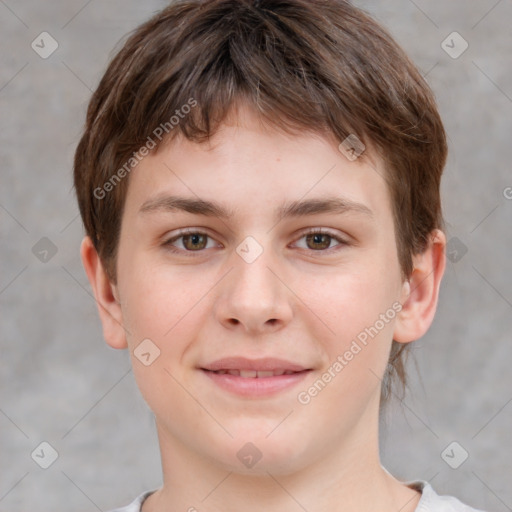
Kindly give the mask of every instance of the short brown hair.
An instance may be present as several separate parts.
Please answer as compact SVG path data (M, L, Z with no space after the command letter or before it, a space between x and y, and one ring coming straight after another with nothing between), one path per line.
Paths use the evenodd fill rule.
M144 145L154 151L181 132L190 141L201 142L211 137L237 102L243 100L272 125L289 133L306 130L332 134L341 142L354 133L359 140L374 147L385 163L387 184L392 202L397 250L403 277L408 278L412 272L412 255L425 251L432 229L444 229L440 196L440 181L447 154L446 136L432 92L419 72L390 35L363 11L342 0L177 0L136 29L110 63L89 104L84 132L76 151L74 162L74 183L86 232L91 238L112 282L116 283L116 256L129 172L136 164ZM381 396L385 402L391 392L394 378L398 377L403 393L407 384L404 361L409 345L393 342ZM154 141L157 126L165 128L165 136ZM180 115L177 125L169 120Z

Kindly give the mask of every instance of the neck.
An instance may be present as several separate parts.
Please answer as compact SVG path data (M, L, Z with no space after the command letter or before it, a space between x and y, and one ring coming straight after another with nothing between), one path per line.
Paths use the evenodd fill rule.
M278 469L262 471L258 474L242 474L219 464L181 443L157 423L161 451L164 486L148 498L143 506L143 512L162 512L170 510L225 512L260 512L263 508L283 512L295 512L301 510L357 512L384 511L414 512L421 495L398 481L380 465L378 445L378 420L374 421L362 421L348 433L344 432L336 442L336 450L328 450L316 457L309 458L310 463L292 473ZM359 425L372 425L365 429Z

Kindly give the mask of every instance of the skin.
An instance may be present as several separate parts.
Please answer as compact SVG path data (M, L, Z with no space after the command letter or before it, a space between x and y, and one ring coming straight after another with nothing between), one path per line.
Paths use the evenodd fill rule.
M414 511L421 495L394 478L379 464L378 417L381 384L393 338L402 344L418 339L427 331L434 317L445 261L445 235L436 229L427 251L414 257L414 270L408 282L402 282L395 241L391 205L381 160L369 151L352 163L338 149L339 140L310 133L290 136L263 124L250 109L242 106L228 117L209 144L198 145L180 137L145 158L131 174L122 222L117 265L117 285L110 282L88 236L83 239L81 250L83 263L95 295L106 341L111 347L130 350L135 378L144 397L155 415L162 459L164 486L145 501L143 512L198 509L202 511L221 512L274 510L292 512L302 509L320 511ZM280 357L313 369L298 386L268 398L243 398L224 391L211 382L197 367L232 354L249 358ZM359 333L376 322L398 300L403 309L307 404L298 403L297 394L309 388L348 348ZM275 221L275 209L284 202L334 195L368 206L372 216L358 212L324 213ZM235 212L227 220L179 211L157 210L141 213L141 206L154 197L171 194L219 202ZM134 350L147 337L160 349L160 356L147 367L134 356ZM254 262L248 264L235 250L248 235L254 238L264 250ZM251 469L243 466L236 454L247 442L253 443L263 456ZM174 253L164 244L185 227L207 233L208 239L178 239L171 243L180 253ZM344 245L329 236L312 239L303 234L309 228L323 228L349 243Z

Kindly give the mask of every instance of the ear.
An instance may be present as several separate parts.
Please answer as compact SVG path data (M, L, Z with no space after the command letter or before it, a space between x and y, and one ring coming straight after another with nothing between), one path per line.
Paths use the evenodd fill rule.
M419 339L427 332L433 320L437 306L440 284L444 273L446 262L445 252L446 242L445 234L437 229L432 232L429 245L425 251L413 257L413 271L409 280L404 283L401 302L403 308L397 316L393 338L396 342L405 343Z
M87 236L82 240L80 252L83 264L90 283L93 290L103 328L103 334L106 341L112 348L122 349L127 347L127 343L126 338L121 307L118 297L117 287L111 283L90 237Z

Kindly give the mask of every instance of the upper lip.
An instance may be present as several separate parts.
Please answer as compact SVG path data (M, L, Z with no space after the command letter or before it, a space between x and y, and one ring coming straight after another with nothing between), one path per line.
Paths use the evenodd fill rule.
M268 371L273 371L280 370L298 372L309 369L301 365L282 359L272 358L249 359L242 357L228 357L217 360L202 367L202 368L210 371L229 370L245 370Z

